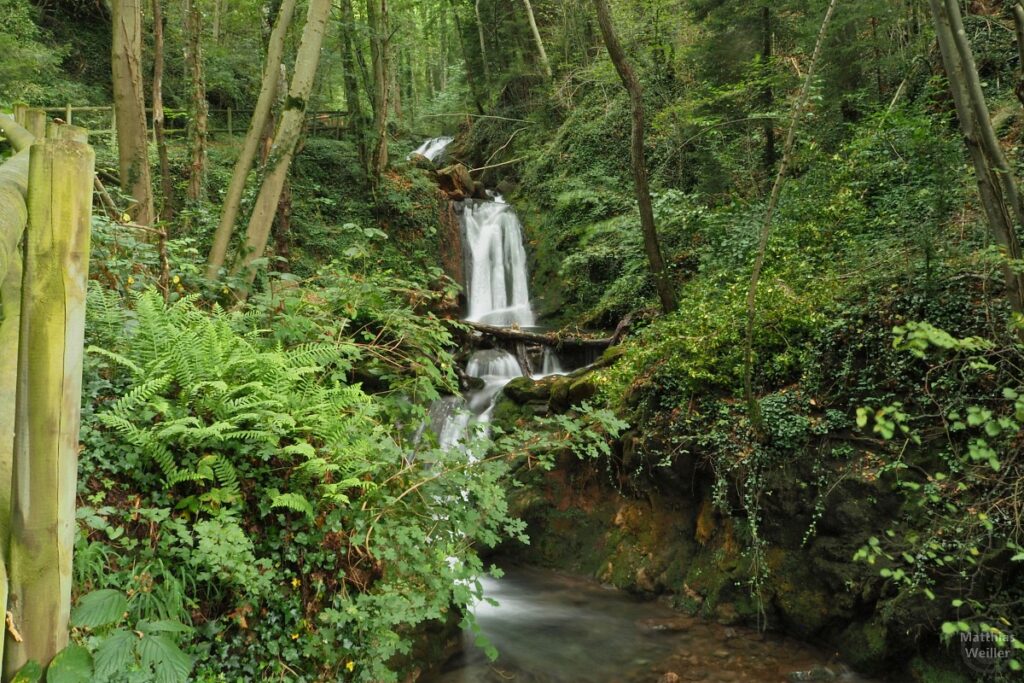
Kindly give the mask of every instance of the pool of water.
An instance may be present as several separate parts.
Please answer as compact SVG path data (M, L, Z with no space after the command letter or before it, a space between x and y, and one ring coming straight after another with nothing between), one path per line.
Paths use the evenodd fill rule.
M684 615L657 601L644 601L586 579L545 570L513 568L500 580L486 579L486 594L500 604L481 603L474 608L479 625L501 654L491 663L466 633L463 651L452 659L430 683L655 683L659 681L686 681L772 683L804 680L868 683L868 679L855 675L823 651L790 639L745 628L727 626Z

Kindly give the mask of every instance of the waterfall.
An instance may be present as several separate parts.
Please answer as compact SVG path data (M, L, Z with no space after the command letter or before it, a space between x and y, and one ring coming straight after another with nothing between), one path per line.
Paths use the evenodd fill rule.
M430 139L425 142L407 157L407 161L415 155L423 156L431 162L434 162L443 155L450 143L455 139L451 137L440 137Z
M514 210L497 194L492 201L467 200L462 203L460 217L465 247L466 267L466 289L469 321L504 326L532 327L535 323L534 313L530 304L526 253L523 243L522 226Z

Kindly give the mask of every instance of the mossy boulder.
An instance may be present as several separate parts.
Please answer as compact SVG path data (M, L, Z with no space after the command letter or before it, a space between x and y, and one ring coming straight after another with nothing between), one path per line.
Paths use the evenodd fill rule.
M843 659L856 670L872 674L880 673L885 670L889 647L889 637L887 629L879 620L873 619L865 622L853 622L836 638L836 644Z
M547 381L535 381L528 377L519 377L510 381L503 389L504 396L516 403L522 405L532 402L547 402L551 394L551 383Z

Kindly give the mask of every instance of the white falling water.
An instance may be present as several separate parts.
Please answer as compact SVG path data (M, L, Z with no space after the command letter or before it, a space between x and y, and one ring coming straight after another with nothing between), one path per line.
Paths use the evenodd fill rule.
M536 323L530 303L526 252L523 243L522 226L514 210L496 194L494 201L465 201L462 206L461 219L467 262L467 278L468 320L492 325L530 327Z
M556 375L564 375L568 374L564 368L558 355L554 350L549 347L545 347L543 357L542 376L545 377Z
M466 367L467 375L483 380L484 384L482 388L471 393L468 397L468 409L476 416L479 422L488 422L496 397L504 386L512 379L523 376L519 363L513 355L501 350L494 349L474 352Z
M423 156L432 162L436 161L444 152L448 146L455 139L452 137L440 137L430 139L425 142L406 158L410 159L415 155Z

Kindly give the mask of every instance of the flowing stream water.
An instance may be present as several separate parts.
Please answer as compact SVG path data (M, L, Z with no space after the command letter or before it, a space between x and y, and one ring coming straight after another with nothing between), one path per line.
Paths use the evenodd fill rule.
M738 628L729 628L683 615L659 603L639 601L622 592L607 589L592 581L541 570L516 568L499 580L483 578L485 594L499 604L479 603L473 609L482 631L501 653L493 664L473 644L474 636L466 634L463 652L447 664L437 683L497 683L511 681L554 683L601 683L654 682L667 672L678 674L679 680L764 683L794 680L819 681L864 681L834 664L820 652L797 642ZM490 200L465 200L457 205L463 237L466 279L467 320L500 326L533 327L536 321L530 301L527 262L521 223L513 208L493 192ZM463 397L447 397L434 403L430 412L430 425L443 448L460 448L473 430L486 430L497 397L507 383L525 373L517 357L499 348L474 351L466 364L466 374L483 382ZM534 379L568 372L555 349L545 348L539 372L530 372ZM416 151L431 159L441 155L451 138L431 139Z

